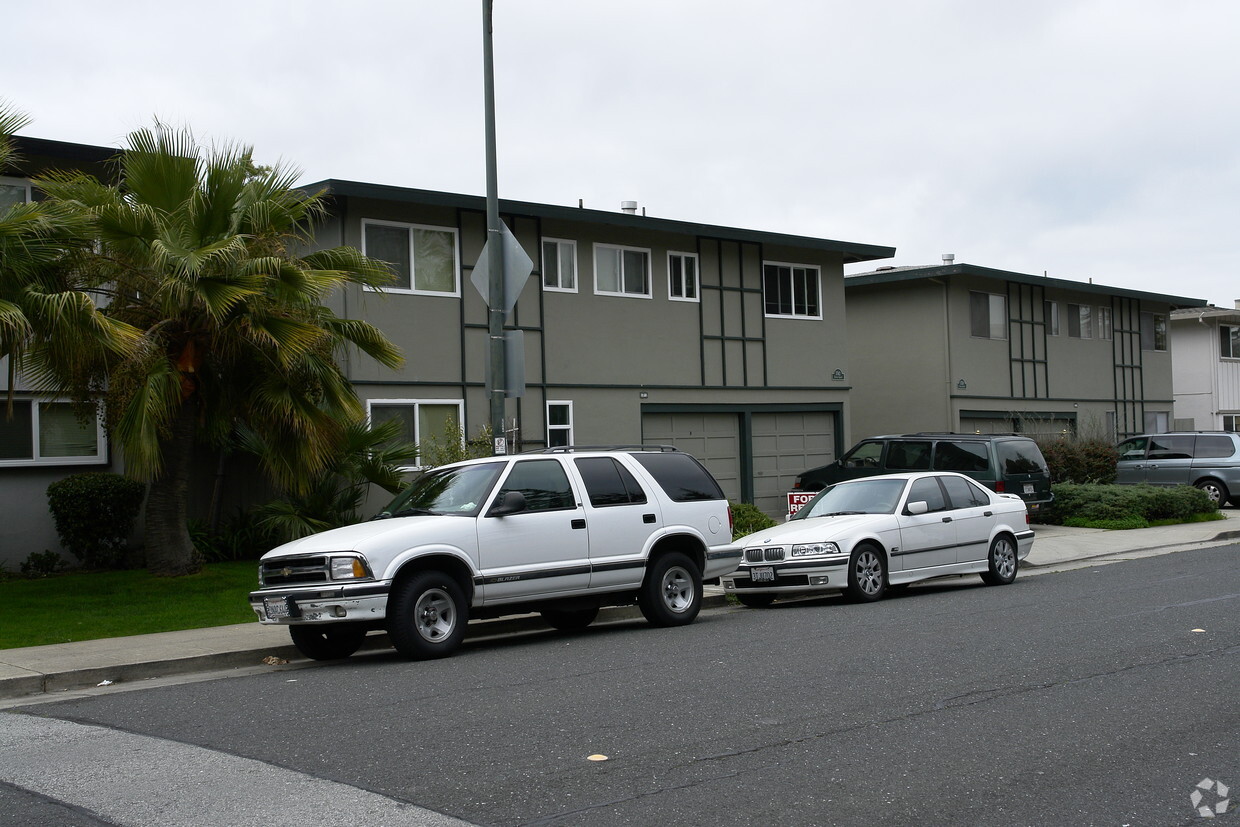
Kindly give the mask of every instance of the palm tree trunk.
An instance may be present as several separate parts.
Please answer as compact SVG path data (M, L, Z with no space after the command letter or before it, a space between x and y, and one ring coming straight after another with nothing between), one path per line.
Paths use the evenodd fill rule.
M196 400L191 399L183 403L172 425L172 433L161 441L163 472L151 484L146 510L145 525L147 567L153 575L171 577L193 574L201 569L201 561L190 539L187 523L188 511L188 486L193 452L197 410Z

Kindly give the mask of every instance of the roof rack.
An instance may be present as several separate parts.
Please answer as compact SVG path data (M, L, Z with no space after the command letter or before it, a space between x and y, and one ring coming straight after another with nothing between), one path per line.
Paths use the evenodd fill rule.
M678 448L672 445L616 444L618 445L573 445L552 447L533 451L530 453L570 453L582 451L624 451L679 452Z

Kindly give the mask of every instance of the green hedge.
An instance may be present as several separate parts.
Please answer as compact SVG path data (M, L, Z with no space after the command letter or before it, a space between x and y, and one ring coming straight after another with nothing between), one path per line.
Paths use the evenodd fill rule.
M142 505L145 489L141 483L114 473L91 472L71 475L48 486L47 493L50 510L63 547L74 555L87 569L119 568L123 564L127 541Z
M759 510L755 505L747 503L730 503L733 523L733 536L734 540L772 526L778 525L778 523Z
M1154 522L1184 522L1215 513L1218 509L1204 492L1190 486L1112 485L1061 483L1052 485L1055 501L1036 515L1039 522L1069 526L1103 528L1142 528Z
M1103 484L1113 483L1116 478L1118 453L1114 444L1106 440L1071 437L1037 441L1049 468L1052 483Z

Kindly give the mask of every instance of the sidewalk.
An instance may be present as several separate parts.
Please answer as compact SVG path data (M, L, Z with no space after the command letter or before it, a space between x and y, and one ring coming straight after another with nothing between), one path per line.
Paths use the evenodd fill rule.
M292 645L286 629L254 622L240 625L0 650L0 700L40 695L39 700L52 700L68 691L195 673L279 665L304 660ZM1035 541L1030 556L1022 565L1026 575L1084 561L1155 550L1166 551L1240 541L1240 512L1224 511L1229 520L1124 531L1108 531L1035 525ZM474 639L548 628L537 615L473 623L467 637ZM599 622L641 617L635 606L602 610ZM722 589L707 587L703 608L727 606ZM386 635L372 635L366 649L386 647Z

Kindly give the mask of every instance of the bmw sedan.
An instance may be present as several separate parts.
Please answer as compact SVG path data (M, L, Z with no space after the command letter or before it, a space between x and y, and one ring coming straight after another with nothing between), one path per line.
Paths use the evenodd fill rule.
M743 564L721 580L726 591L747 606L763 608L781 596L843 591L854 600L865 602L879 600L888 588L940 576L977 573L988 586L1013 583L1021 561L1027 557L1034 542L1025 504L1017 495L994 493L964 475L946 472L897 474L846 481L825 488L786 523L747 536L735 542L744 548Z

